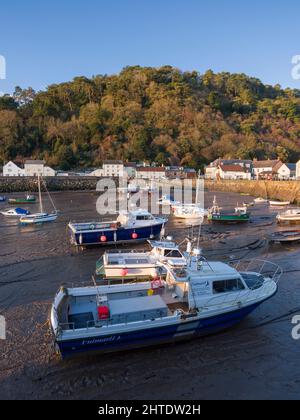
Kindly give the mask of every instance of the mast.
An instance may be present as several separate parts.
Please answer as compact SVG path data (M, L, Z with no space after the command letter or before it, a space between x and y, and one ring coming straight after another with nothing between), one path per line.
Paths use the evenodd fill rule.
M43 205L42 201L41 190L40 175L38 175L38 187L39 195L40 209L40 213L43 213Z

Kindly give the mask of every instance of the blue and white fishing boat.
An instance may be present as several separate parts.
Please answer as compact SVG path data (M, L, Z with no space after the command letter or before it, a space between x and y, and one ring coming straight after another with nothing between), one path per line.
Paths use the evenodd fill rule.
M243 271L220 262L206 262L196 255L190 259L186 268L172 270L166 265L169 274L165 281L157 280L150 282L93 287L61 288L54 300L51 311L51 324L58 350L64 358L89 352L108 352L125 350L179 341L215 333L233 326L241 321L261 304L276 294L278 288L277 283L282 273L281 267L267 262L259 262L260 270L255 272L249 261Z
M134 211L128 211L121 212L116 220L104 222L96 222L74 223L70 222L68 226L71 233L71 243L77 246L102 245L122 243L128 243L140 241L145 241L149 239L153 239L160 236L163 230L164 226L167 222L166 218L154 216L146 210L139 209Z
M23 216L29 215L30 213L29 211L21 208L16 208L14 209L8 209L4 211L1 212L1 214L7 217L19 217L19 218Z

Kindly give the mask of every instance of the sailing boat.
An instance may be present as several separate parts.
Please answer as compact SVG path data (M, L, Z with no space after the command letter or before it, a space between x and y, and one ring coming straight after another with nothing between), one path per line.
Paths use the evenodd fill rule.
M38 176L38 183L39 197L40 209L40 213L33 214L26 216L22 216L20 219L21 224L27 225L32 224L39 224L43 223L52 222L56 220L58 216L57 211L52 200L50 195L47 189L45 183L44 185L48 194L50 200L54 209L54 212L50 214L44 212L42 199L41 188L41 183L40 176Z

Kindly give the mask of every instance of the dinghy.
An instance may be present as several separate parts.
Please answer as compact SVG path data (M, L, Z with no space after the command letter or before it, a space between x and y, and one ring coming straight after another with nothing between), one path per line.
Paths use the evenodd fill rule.
M270 206L278 207L282 207L289 206L291 204L290 201L282 201L284 202L278 201L269 201Z
M61 288L55 297L51 310L50 323L57 349L63 358L94 352L107 352L120 351L186 340L219 332L239 323L262 304L276 294L282 270L278 265L263 261L247 261L235 267L217 261L209 262L195 253L195 256L191 256L186 267L172 270L166 263L165 267L168 272L166 279L140 283L70 288Z
M263 204L268 203L268 200L261 197L254 199L254 203L259 204Z
M270 237L270 241L276 243L288 243L299 242L300 240L300 230L293 230L289 231L281 231L273 233Z
M23 225L30 225L46 223L52 222L56 220L58 216L57 211L52 200L50 195L46 187L46 185L44 185L49 196L51 202L54 209L54 213L49 214L44 212L43 207L42 197L41 190L41 179L39 175L38 178L39 199L40 207L40 212L34 214L22 216L20 219L20 223Z

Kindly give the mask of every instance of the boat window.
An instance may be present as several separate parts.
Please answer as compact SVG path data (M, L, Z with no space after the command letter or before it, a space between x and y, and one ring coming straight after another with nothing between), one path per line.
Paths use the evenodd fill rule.
M251 290L255 290L261 287L264 283L264 277L261 275L254 274L250 273L241 273L241 274L247 285Z
M164 255L165 257L174 258L182 258L182 257L181 253L177 250L166 250L164 251Z
M237 279L231 279L213 282L213 293L215 294L231 292L235 292L240 290L244 290L245 288L242 282L239 278L235 278Z
M150 215L138 215L137 217L136 215L136 220L141 220L139 221L144 220L152 220L152 216Z

